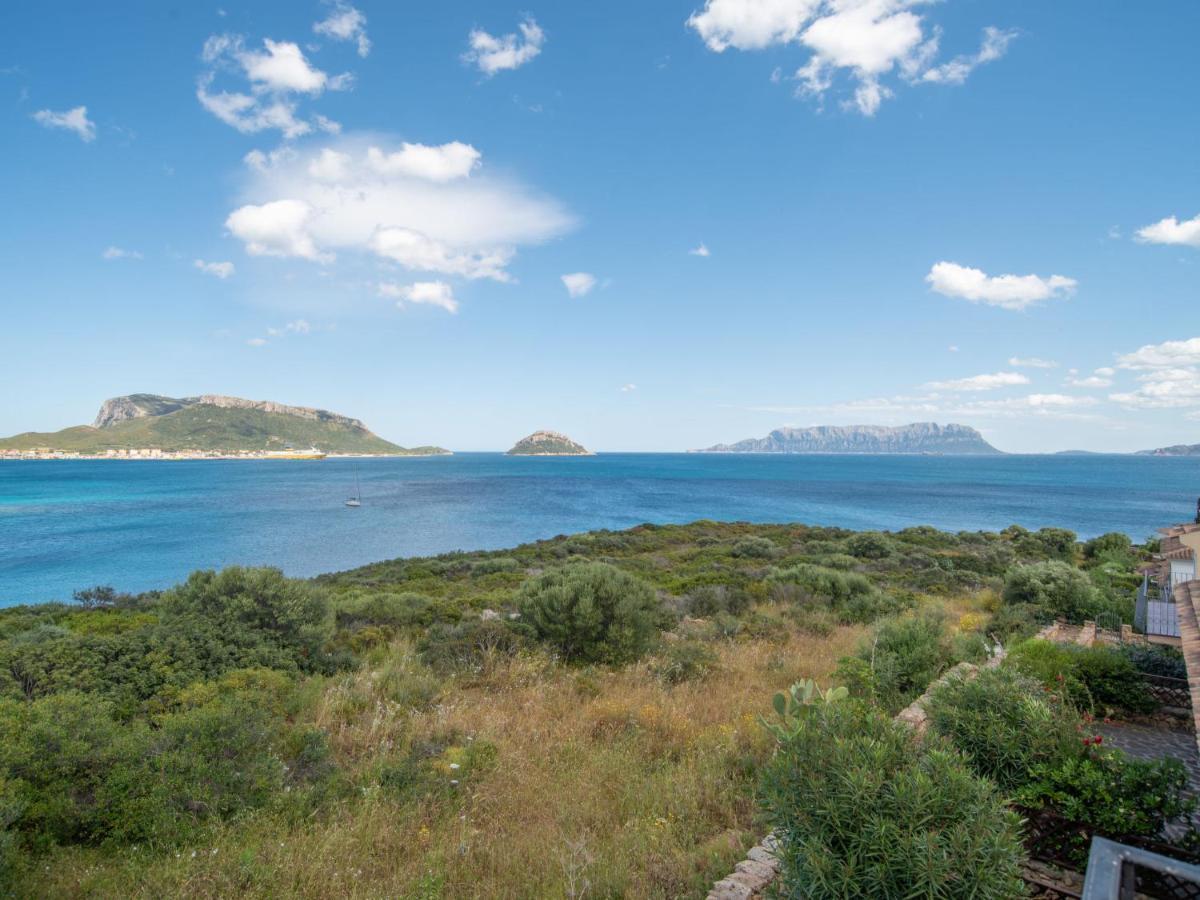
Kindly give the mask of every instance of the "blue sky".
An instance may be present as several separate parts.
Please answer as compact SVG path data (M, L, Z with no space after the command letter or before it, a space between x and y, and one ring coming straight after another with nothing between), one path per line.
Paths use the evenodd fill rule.
M399 443L498 450L537 427L556 428L599 450L680 450L760 435L781 425L962 421L1007 450L1136 449L1200 439L1200 200L1195 49L1200 33L1200 5L954 0L712 0L702 3L314 3L9 3L0 14L1 351L7 376L0 431L51 430L89 420L104 397L133 392L226 394L337 409Z

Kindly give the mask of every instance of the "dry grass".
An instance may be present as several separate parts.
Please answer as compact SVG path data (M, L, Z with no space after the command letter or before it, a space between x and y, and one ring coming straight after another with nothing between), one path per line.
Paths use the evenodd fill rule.
M699 897L758 837L753 804L753 771L771 749L756 716L769 713L772 693L803 677L827 679L839 657L851 652L863 632L858 628L838 628L826 637L789 633L779 639L719 643L720 668L702 681L667 687L643 664L615 671L570 670L536 654L497 662L471 678L435 684L416 661L409 646L397 643L367 670L327 682L311 713L330 734L336 755L354 786L351 793L306 819L278 810L216 828L206 849L146 859L145 850L70 851L54 856L38 887L47 896L344 897ZM420 750L433 781L412 794L390 790L382 773Z

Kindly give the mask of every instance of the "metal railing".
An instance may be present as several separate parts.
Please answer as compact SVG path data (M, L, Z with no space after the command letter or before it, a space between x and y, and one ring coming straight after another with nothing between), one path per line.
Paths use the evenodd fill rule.
M1133 900L1137 895L1170 900L1189 900L1200 897L1200 865L1184 862L1147 850L1120 843L1097 836L1092 839L1081 897L1085 900Z

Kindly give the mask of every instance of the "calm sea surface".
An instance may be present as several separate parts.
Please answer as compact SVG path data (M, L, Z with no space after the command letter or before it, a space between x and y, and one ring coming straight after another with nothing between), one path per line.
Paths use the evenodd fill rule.
M294 576L306 576L399 556L434 554L451 550L501 548L562 533L701 519L795 522L884 530L925 523L951 530L999 529L1011 524L1067 527L1086 537L1117 529L1141 540L1162 525L1191 519L1200 489L1200 459L1099 456L1076 457L740 456L681 454L607 454L583 458L509 458L499 454L460 454L445 458L298 461L0 461L0 605L68 598L74 589L101 583L132 591L169 586L195 569L235 564L271 564ZM363 507L349 510L342 501L353 491L355 466L362 482Z

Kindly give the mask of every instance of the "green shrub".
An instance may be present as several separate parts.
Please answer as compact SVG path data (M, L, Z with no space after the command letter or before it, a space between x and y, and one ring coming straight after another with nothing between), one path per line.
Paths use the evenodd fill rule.
M604 563L584 563L554 569L528 580L520 591L521 623L540 640L554 647L565 660L572 662L625 662L642 656L654 642L666 619L661 604L651 586L620 569Z
M408 592L403 593L375 592L363 593L357 592L344 598L340 598L336 605L336 619L339 627L350 628L369 626L386 626L394 628L417 627L426 627L432 624L437 617L433 601L419 594Z
M1083 553L1086 560L1095 561L1107 558L1116 558L1122 560L1132 560L1133 552L1132 542L1128 536L1119 532L1111 532L1086 541L1083 546Z
M1101 749L1096 738L1092 738L1086 748L1068 757L1036 767L1031 773L1031 781L1014 797L1020 805L1035 808L1048 807L1069 820L1083 824L1102 835L1113 837L1138 836L1162 840L1166 824L1195 812L1196 801L1189 796L1187 772L1182 762L1174 758L1146 761L1131 759L1119 751ZM1081 835L1077 835L1074 845L1068 848L1079 865L1086 863L1089 842Z
M864 559L878 560L891 556L895 551L894 542L886 535L876 532L862 532L854 535L846 542L847 552L852 556Z
M277 568L246 568L234 566L215 572L210 570L193 572L186 582L166 592L160 600L164 624L182 627L199 623L231 640L248 633L256 640L270 641L293 655L302 670L321 669L321 650L333 633L333 617L327 597L307 582L285 578Z
M653 670L658 677L668 684L676 684L705 678L716 668L718 660L715 652L703 642L694 640L682 640L669 643L654 662Z
M919 615L886 619L877 626L873 635L864 641L858 652L858 658L867 663L872 674L869 682L875 699L884 709L894 713L913 701L954 661L943 616L938 611L927 611Z
M689 593L686 603L688 615L705 618L724 613L736 616L745 612L751 605L751 597L745 589L739 587L724 585L702 585Z
M778 554L778 549L775 543L766 537L752 536L740 539L733 544L730 552L734 557L757 559L768 559Z
M1029 604L1037 608L1048 618L1062 618L1070 622L1078 623L1095 616L1098 599L1097 591L1086 574L1065 562L1051 561L1017 567L1009 572L1004 585L1003 598L1006 604Z
M1152 645L1123 644L1121 650L1139 672L1147 674L1186 680L1187 670L1182 653L1177 648Z
M1013 898L1024 896L1019 870L1023 856L1018 820L988 782L971 774L957 753L923 747L904 726L894 723L880 712L852 701L816 702L796 712L800 719L782 740L763 773L760 794L769 823L778 830L781 867L779 888L782 895L817 900L852 897Z
M839 571L808 564L800 564L771 573L769 578L776 601L821 602L839 614L839 619L847 623L872 621L896 606L890 599L876 588L869 578L859 573Z
M1129 656L1119 650L1102 646L1085 647L1058 644L1040 639L1030 639L1010 649L1008 664L1039 681L1048 689L1063 691L1081 710L1098 712L1108 708L1120 709L1135 713L1150 713L1158 706Z
M990 779L1004 789L1012 789L1028 782L1034 769L1043 764L1056 764L1074 752L1078 741L1079 718L1074 710L1035 681L1010 668L982 669L974 678L951 678L933 690L925 706L933 732L945 738L966 757L975 772Z
M458 670L479 670L492 660L515 655L525 643L519 633L501 621L473 619L455 625L437 624L431 627L418 645L419 654L423 662L437 672L448 672Z

